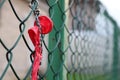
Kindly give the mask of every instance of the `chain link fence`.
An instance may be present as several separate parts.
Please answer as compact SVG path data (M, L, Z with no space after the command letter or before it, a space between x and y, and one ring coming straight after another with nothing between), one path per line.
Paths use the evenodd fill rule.
M33 55L35 51L34 46L30 40L27 32L29 28L33 26L36 17L34 14L35 9L39 10L41 15L49 16L52 20L54 24L52 31L48 34L40 36L41 40L42 50L42 60L37 73L37 80L118 80L120 79L119 75L120 71L119 72L120 63L119 65L120 60L119 56L120 50L119 52L120 45L119 40L120 40L119 36L120 32L117 24L107 12L105 8L100 1L96 0L0 0L0 56L0 80L31 80L32 78L31 74L34 60Z

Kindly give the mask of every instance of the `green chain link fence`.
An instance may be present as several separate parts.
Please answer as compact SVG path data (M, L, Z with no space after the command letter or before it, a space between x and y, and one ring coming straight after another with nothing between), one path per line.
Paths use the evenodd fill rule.
M31 0L36 3L30 8L29 5L30 2L23 2L27 4L26 8L27 7L29 10L29 12L27 12L27 16L25 15L21 18L20 14L23 12L25 11L23 6L19 6L19 7L23 7L21 11L21 13L18 13L19 12L16 7L19 3L15 4L15 0L0 0L0 25L1 33L4 26L2 23L8 24L7 28L8 27L13 29L13 31L6 30L8 31L0 34L0 55L4 55L7 57L0 57L1 59L0 60L4 60L6 62L0 62L1 67L4 63L5 64L4 68L0 68L0 80L8 80L6 77L11 76L11 75L16 78L13 79L17 80L30 80L31 78L31 71L33 59L32 60L32 55L34 52L33 46L30 41L26 33L29 26L28 27L27 23L33 24L35 19L36 18L33 18L33 13L36 8L37 7L39 7L40 13L42 13L42 10L45 10L45 14L51 16L49 17L53 20L54 26L52 32L48 35L43 35L42 39L43 55L43 59L38 74L38 80L118 80L120 79L119 75L120 73L119 69L120 65L120 50L119 52L120 45L120 41L119 43L120 37L120 33L119 28L117 24L107 12L104 6L97 0L42 0L38 1L36 0ZM17 67L23 67L21 66L16 66L15 68L15 63L13 62L15 57L20 57L19 54L20 54L27 59L31 61L32 62L28 64L27 71L23 74L26 74L22 78L19 71L18 73ZM13 21L15 20L10 19L12 23L7 23L7 21L3 21L3 20L5 16L2 16L2 12L4 8L6 3L9 3L9 7L15 16L17 20L17 22ZM7 39L9 40L4 39L5 37L11 33L17 34L14 28L17 28L19 31L18 35L12 42L12 44L9 44L10 39L13 39L11 38ZM16 63L23 63L23 64L25 68L27 64L24 64L24 60L20 59L21 60L15 59ZM7 76L5 75L7 74L10 69L11 73ZM17 26L10 26L13 24L17 24ZM30 20L32 16L33 21L31 22ZM28 51L24 51L23 47ZM21 40L23 45L21 47ZM9 77L9 80L11 80L12 78ZM6 17L7 15L12 16L8 14L7 12ZM19 47L18 51L16 48ZM38 2L39 2L39 5L37 6ZM23 53L20 52L25 52Z

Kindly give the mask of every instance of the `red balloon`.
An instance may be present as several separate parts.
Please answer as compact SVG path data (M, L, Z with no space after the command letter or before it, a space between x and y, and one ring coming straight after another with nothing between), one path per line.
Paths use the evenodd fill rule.
M39 65L42 59L42 47L40 47L40 32L38 26L34 26L28 30L29 36L31 40L34 45L35 49L34 56L34 61L32 65L32 71L31 76L32 74L32 80L37 80L37 74L39 69Z
M41 33L44 34L46 34L52 31L53 26L53 22L52 21L49 17L45 16L39 16L38 18L40 22L41 29ZM34 23L34 26L37 26L36 20Z
M38 17L38 18L40 22L39 22L41 27L41 31L40 33L39 27L38 27L36 22L34 22L34 26L28 30L29 36L35 48L34 59L34 60L32 67L32 74L31 72L32 76L32 80L37 80L37 74L39 69L39 65L42 59L42 47L40 47L40 34L46 34L50 32L52 30L53 24L52 20L48 17L46 16L42 16Z

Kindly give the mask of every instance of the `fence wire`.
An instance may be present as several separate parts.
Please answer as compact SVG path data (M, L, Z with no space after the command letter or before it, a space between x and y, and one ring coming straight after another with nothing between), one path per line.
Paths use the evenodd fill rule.
M0 68L0 80L22 80L20 79L27 80L31 80L32 65L34 61L33 56L34 52L35 52L33 44L32 44L27 35L28 35L27 31L29 27L33 26L35 18L33 14L36 7L40 11L40 15L44 15L44 14L48 16L52 19L54 24L52 32L46 35L42 35L41 39L43 51L42 54L43 57L39 68L37 80L118 80L120 79L119 74L120 73L119 68L120 67L119 60L120 62L119 53L119 49L120 45L119 40L119 28L117 24L107 12L105 8L100 1L96 0L37 0L32 0L32 4L34 1L34 5L30 6L31 1L27 0L25 1L5 0L0 0L0 25L1 31L0 29L2 35L0 35L0 55L2 55L0 58L1 61L0 64L5 66ZM10 17L13 15L13 13L16 20L12 20L12 17L9 21L11 20L11 23L7 23L7 20L3 21L5 18L5 16ZM8 12L4 17L3 15L3 11L6 7L6 12L8 7L12 10L11 11L10 16ZM14 39L13 36L6 36L13 33L18 35ZM27 12L27 16L26 14L21 16L22 12ZM17 4L22 4L22 2L23 2L25 6L20 6ZM24 66L15 65L16 63L24 65ZM24 11L25 7L29 10L28 11ZM16 7L20 7L21 11L17 10L18 8ZM24 71L21 71L21 68L25 68ZM8 27L4 30L3 28L6 26ZM19 72L22 72L23 76L21 78L21 73ZM10 28L13 30L9 29L12 31L6 30ZM25 61L27 62L28 60L28 64L24 63ZM14 23L15 24L17 25L13 27ZM22 54L22 57L18 56ZM9 70L11 72L8 74ZM7 24L7 25L4 25L4 23ZM7 3L9 3L9 7L8 5ZM30 26L28 26L29 22ZM8 41L7 38L4 37L8 37ZM38 4L39 1L39 6ZM16 31L19 30L18 32ZM6 31L8 32L3 32Z

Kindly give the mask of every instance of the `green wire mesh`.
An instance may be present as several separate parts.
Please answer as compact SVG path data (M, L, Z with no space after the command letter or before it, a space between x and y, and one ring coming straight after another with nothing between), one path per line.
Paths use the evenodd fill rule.
M9 32L1 32L0 37L0 55L4 55L4 57L0 57L1 63L0 61L0 65L5 65L4 68L0 68L0 80L7 80L6 76L7 74L9 75L9 79L12 80L13 78L10 79L11 74L13 76L15 80L22 80L20 79L26 80L30 80L31 78L31 70L33 61L32 54L34 53L34 49L33 46L28 37L27 31L30 26L31 28L33 24L35 19L33 16L33 11L38 7L42 16L43 14L50 16L54 23L54 26L52 32L48 35L44 35L42 38L41 36L43 48L43 59L41 64L40 67L38 75L38 80L118 80L120 79L119 74L120 73L119 68L120 67L119 60L120 62L119 53L119 28L117 24L107 12L104 6L97 0L41 0L39 1L39 5L37 6L37 0L31 0L36 2L31 8L29 6L30 2L29 0L23 1L23 2L25 6L19 6L21 10L21 12L19 11L17 7L18 4L22 4L22 1L15 2L15 0L0 0L0 26L1 30L6 31L2 29L5 25L3 25L3 22L10 25L6 26L13 29L13 31L5 30ZM10 19L12 23L7 23L7 21L3 21L5 16L1 16L5 13L3 13L3 9L8 8L8 6L10 10L10 14L8 17L12 16L14 13L14 18L15 20ZM12 39L8 35L9 39L10 40L6 40L5 36L10 34L11 33L17 34L17 37ZM18 55L22 55L25 59L26 60L28 60L28 64L24 63L25 61L19 58L20 56ZM26 72L22 71L17 67L27 67L27 68ZM15 60L18 64L23 62L23 66L15 65ZM26 12L28 14L23 15L22 16L22 12ZM28 11L23 10L26 6L28 10ZM21 78L21 73L17 71L21 71L23 75ZM11 26L12 24L16 24L16 26ZM10 71L12 73L7 73ZM7 16L9 13L5 15ZM15 30L19 30L18 32ZM18 56L18 59L14 59L17 58ZM30 25L27 24L29 23Z

